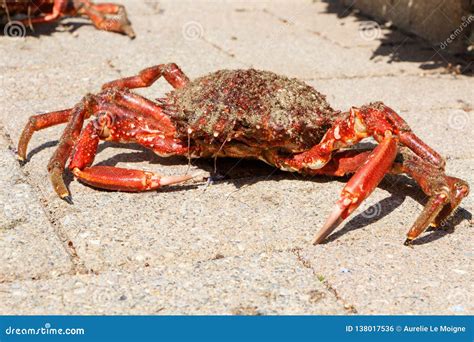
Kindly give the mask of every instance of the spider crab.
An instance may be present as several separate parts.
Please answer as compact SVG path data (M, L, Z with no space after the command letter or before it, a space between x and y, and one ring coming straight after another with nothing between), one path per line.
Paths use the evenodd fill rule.
M7 24L12 21L13 17L20 16L25 17L19 21L23 24L32 27L33 24L41 23L54 22L65 16L82 16L89 17L96 28L100 30L111 31L128 35L131 39L135 37L134 32L130 25L125 8L121 5L110 3L95 4L88 0L0 0L0 24Z
M353 174L343 189L333 211L313 240L314 245L321 242L370 195L387 173L406 173L414 179L429 198L421 214L409 231L405 242L407 246L430 225L437 226L449 217L468 193L470 188L464 180L445 175L443 158L414 134L405 121L393 110L379 101L359 108L353 107L346 112L332 110L324 96L303 82L265 71L251 70L221 70L190 81L176 64L162 64L142 70L138 75L106 83L98 94L85 96L74 108L32 116L23 131L19 141L18 154L20 162L25 162L28 143L34 132L58 124L67 123L59 144L49 163L48 168L54 189L60 197L72 203L69 192L63 180L63 174L68 160L68 169L82 182L98 188L122 191L143 191L156 189L162 186L184 182L193 177L189 175L164 176L151 172L107 166L92 166L100 140L139 144L162 156L181 155L193 158L204 157L229 157L258 159L283 170L313 175L343 176ZM174 89L163 98L152 101L134 93L130 89L150 86L162 75ZM379 144L372 150L344 149L372 136ZM93 117L83 129L85 119Z

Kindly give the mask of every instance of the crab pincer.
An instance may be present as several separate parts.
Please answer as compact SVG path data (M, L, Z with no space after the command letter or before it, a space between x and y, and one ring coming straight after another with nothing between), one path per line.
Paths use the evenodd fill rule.
M82 170L78 168L74 168L72 172L80 181L94 187L99 187L103 189L121 191L132 191L130 192L153 190L160 188L162 186L176 184L184 182L193 178L193 175L168 176L164 176L151 172L139 170L129 169L107 166L93 166Z

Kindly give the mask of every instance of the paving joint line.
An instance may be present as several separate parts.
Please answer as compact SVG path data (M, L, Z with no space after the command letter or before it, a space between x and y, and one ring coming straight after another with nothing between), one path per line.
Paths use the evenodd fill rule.
M238 58L237 57L235 54L230 52L223 48L219 45L218 44L213 42L202 36L202 37L199 38L208 45L215 49L219 52L225 55L230 58L234 59L238 62L244 65L248 68L251 66Z
M301 256L301 248L295 247L291 251L304 268L309 269L318 280L325 286L326 290L332 294L339 303L341 303L345 311L349 314L357 314L358 312L356 308L353 304L349 304L340 294L336 289L327 279L321 280L319 275L310 261L306 259Z
M82 274L89 273L84 263L79 256L72 242L69 237L55 217L49 211L45 205L46 200L42 194L40 187L38 186L22 168L18 167L18 172L20 172L26 184L30 186L41 209L59 240L64 250L69 257L72 264L71 269L68 273L71 274ZM13 148L15 145L10 135L5 128L2 122L0 122L0 134L6 141L10 148Z
M33 282L40 281L54 280L69 276L74 276L75 274L70 271L65 271L67 272L60 272L58 273L54 276L43 274L38 275L38 276L26 278L24 277L20 277L16 276L15 278L7 277L0 279L0 285L6 285L18 282L25 282L29 281Z
M261 10L261 11L266 14L273 18L278 20L281 24L293 26L303 30L324 40L341 48L345 49L349 49L354 48L342 44L336 41L331 39L322 33L317 31L312 30L294 23L294 22L290 20L280 16L265 8Z

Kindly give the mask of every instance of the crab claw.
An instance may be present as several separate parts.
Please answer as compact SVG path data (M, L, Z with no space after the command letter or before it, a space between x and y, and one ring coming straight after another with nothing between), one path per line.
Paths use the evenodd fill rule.
M154 190L164 186L176 184L184 182L193 178L195 175L163 176L155 173L139 170L127 169L109 166L93 166L82 169L76 168L73 169L73 174L81 181L92 186L110 190L125 191L133 192L138 191Z
M390 169L397 154L397 140L393 138L391 132L387 131L384 138L376 148L371 152L366 161L351 178L342 191L341 196L332 212L321 229L317 233L312 242L314 244L319 244L332 232L337 228L339 224L353 212L362 202L366 198L370 195Z

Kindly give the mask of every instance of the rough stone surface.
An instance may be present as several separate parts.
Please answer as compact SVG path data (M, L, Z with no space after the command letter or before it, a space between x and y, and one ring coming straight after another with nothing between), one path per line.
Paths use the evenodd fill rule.
M393 22L393 24L407 31L412 32L427 40L443 49L447 49L453 52L465 52L468 46L474 44L469 38L472 31L472 26L468 25L473 21L469 17L473 14L468 1L460 0L445 1L441 0L415 1L403 0L395 2L387 0L344 0L340 2L358 9L366 14L377 18L381 20ZM451 37L451 41L446 40Z
M183 263L175 267L162 266L141 268L131 272L118 271L41 281L16 282L0 285L0 292L7 292L11 295L2 299L1 314L21 313L28 314L120 314L126 312L130 314L215 314L238 315L270 315L284 312L288 314L340 314L345 312L344 303L336 299L323 282L319 281L312 271L302 266L294 253L289 252L263 253L256 255L240 256L228 258L218 255L211 260L191 264Z
M380 100L399 111L418 135L447 158L447 171L474 184L472 125L474 121L473 78L450 73L434 50L428 50L397 31L381 28L392 40L388 46L386 36L369 36L359 30L359 21L352 15L339 19L329 3L308 1L237 2L179 1L124 1L138 37L133 42L120 35L97 31L90 25L75 25L70 33L62 26L37 28L37 35L19 39L0 36L0 178L3 191L0 195L0 250L0 313L56 313L271 314L418 313L431 314L473 314L473 270L472 196L468 197L445 229L425 233L413 250L402 245L406 233L419 214L426 199L414 182L402 177L388 176L369 198L326 243L315 247L308 243L326 219L346 179L312 178L278 171L257 161L217 160L217 172L226 177L209 185L200 178L187 184L158 191L138 194L99 191L66 177L75 203L71 206L57 198L50 185L46 167L63 127L54 127L35 134L29 147L29 162L20 170L10 149L31 114L72 107L88 92L97 92L104 82L133 74L150 65L175 62L193 79L219 69L258 68L299 78L326 95L331 107L342 110ZM189 167L186 158L161 158L134 145L102 144L96 163L151 170L164 174L184 174ZM153 99L162 96L172 88L160 79L153 87L136 91ZM201 170L204 177L214 170L213 160L194 161L190 171ZM64 23L82 22L69 19Z
M35 191L28 182L25 176L21 171L14 154L9 145L8 141L0 135L0 186L1 190L0 195L0 283L17 280L30 279L53 278L66 273L71 270L73 265L70 260L70 256L62 245L54 227L47 217Z

